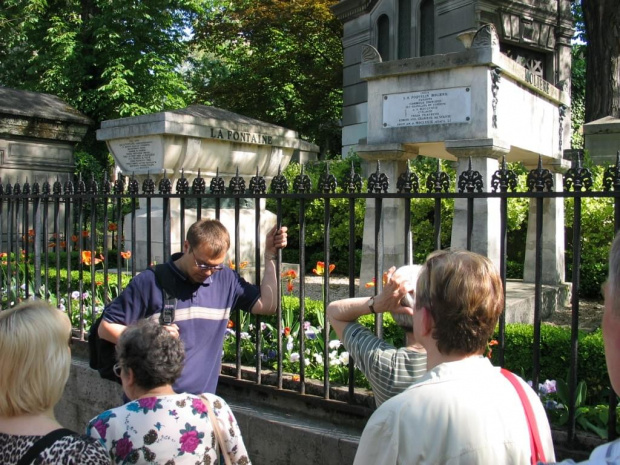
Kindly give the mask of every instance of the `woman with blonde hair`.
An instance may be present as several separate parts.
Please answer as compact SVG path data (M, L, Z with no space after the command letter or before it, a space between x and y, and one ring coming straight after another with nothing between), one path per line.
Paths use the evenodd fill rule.
M96 441L63 428L55 419L53 409L61 398L69 375L71 356L69 345L71 334L71 325L67 315L43 301L27 301L11 309L0 312L0 403L0 461L3 465L24 464L110 464L105 449Z

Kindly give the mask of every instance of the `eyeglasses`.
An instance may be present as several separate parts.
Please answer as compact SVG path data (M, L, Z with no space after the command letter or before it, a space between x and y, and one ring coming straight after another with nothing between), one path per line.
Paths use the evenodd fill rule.
M113 371L116 376L120 378L121 376L122 367L121 367L120 363L116 363L113 367Z
M195 265L199 270L203 271L207 271L216 272L221 270L225 267L224 266L223 264L215 265L200 264L198 263L194 253L192 250L192 254L194 258Z

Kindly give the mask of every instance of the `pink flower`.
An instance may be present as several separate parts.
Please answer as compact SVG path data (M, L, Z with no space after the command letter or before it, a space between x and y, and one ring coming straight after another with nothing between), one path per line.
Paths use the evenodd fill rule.
M180 438L181 446L181 452L193 452L198 446L201 442L198 436L198 432L195 430L186 431Z
M124 460L132 451L133 445L126 432L122 438L116 442L116 456Z
M98 419L93 425L93 427L98 433L101 438L105 440L106 436L108 424L101 419Z
M147 397L138 400L139 407L144 410L145 414L148 410L152 410L155 411L159 405L158 406L159 400L157 397Z
M202 401L201 399L193 399L192 402L192 409L201 414L203 414L207 413L207 410L205 405Z

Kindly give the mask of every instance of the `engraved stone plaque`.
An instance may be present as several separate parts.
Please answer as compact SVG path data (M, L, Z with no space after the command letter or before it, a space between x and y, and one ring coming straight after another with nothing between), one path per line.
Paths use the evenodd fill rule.
M135 174L160 173L163 167L163 142L161 136L150 136L146 137L141 137L118 139L109 141L111 151L115 154L116 161L120 168L125 175Z
M383 95L383 128L389 128L443 124L469 123L471 119L471 87L459 87L453 88L439 89Z

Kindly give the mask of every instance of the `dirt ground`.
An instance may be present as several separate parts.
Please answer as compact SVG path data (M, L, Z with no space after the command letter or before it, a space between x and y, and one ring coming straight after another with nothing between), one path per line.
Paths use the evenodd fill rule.
M601 300L581 300L579 303L579 328L586 331L593 331L600 327L604 307L602 298ZM570 306L559 309L549 318L543 321L560 326L568 326L570 327L572 319L572 310Z

